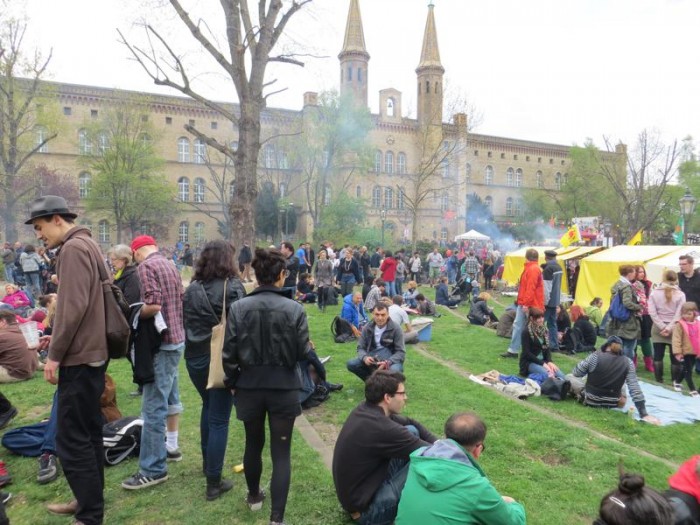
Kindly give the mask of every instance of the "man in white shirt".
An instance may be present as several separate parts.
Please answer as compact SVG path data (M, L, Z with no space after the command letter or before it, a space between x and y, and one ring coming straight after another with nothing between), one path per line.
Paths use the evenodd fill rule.
M418 341L418 332L413 329L406 311L402 308L403 298L401 295L395 295L391 300L392 302L387 303L389 315L392 321L402 328L404 337L404 344L416 344ZM387 297L385 300L390 301Z

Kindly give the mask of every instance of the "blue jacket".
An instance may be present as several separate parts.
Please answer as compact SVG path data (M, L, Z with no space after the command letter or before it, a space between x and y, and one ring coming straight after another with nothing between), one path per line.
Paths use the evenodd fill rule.
M361 320L368 321L364 308L364 303L360 301L359 307L354 304L352 300L353 295L352 293L345 296L341 313L341 318L346 320L359 329Z
M448 304L449 298L449 290L447 285L441 282L436 289L436 301L435 299L436 304L443 305Z

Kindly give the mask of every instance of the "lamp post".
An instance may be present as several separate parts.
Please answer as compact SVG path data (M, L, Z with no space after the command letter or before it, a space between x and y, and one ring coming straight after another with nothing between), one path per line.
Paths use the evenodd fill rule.
M692 217L697 203L697 199L692 195L689 188L686 188L684 196L679 199L679 204L680 208L684 221L684 241L687 245L687 236L688 228L687 228L689 221Z
M293 203L289 202L286 209L285 214L285 238L287 241L289 236L288 233L288 218L290 209L293 209Z
M384 232L385 228L386 216L387 212L385 207L380 210L381 230L381 242L383 248L384 246Z

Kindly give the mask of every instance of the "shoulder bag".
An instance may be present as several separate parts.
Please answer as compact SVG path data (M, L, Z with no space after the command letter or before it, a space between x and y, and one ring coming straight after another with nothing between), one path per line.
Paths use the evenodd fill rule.
M223 368L223 359L222 355L225 335L226 323L226 297L228 278L224 282L221 321L212 328L212 332L210 344L210 360L207 389L225 388L224 382L225 376ZM211 310L215 313L202 282L200 283L205 297Z

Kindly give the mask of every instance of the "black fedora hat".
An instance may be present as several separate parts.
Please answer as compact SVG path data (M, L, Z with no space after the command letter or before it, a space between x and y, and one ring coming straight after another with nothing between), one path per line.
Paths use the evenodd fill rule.
M41 217L49 217L55 215L60 215L72 218L76 218L77 214L69 210L66 201L63 197L50 195L46 195L38 198L33 201L30 206L30 218L24 223L28 225L32 223L33 220Z

